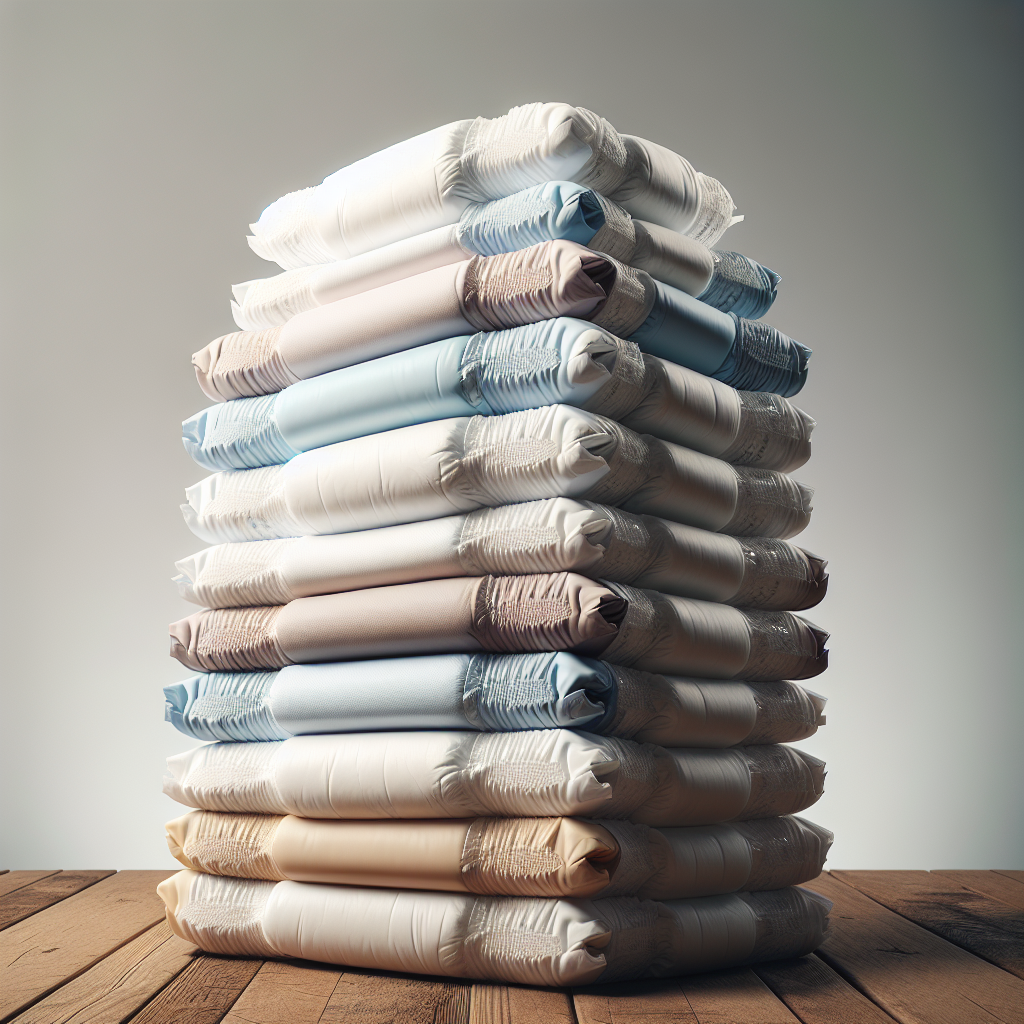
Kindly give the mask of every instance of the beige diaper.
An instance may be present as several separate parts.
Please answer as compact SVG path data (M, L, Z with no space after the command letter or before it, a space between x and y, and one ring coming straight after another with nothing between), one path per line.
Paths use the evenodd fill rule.
M595 821L563 817L345 821L195 810L166 824L167 840L172 853L185 867L213 874L250 878L507 895L580 898L611 895L669 899L782 887L806 881L820 873L832 838L830 832L793 816L740 823L659 829L624 821Z

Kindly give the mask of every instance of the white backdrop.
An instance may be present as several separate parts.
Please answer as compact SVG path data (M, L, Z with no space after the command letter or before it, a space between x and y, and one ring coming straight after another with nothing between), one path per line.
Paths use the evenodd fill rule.
M229 284L274 271L246 249L245 228L270 201L384 145L457 118L499 114L516 103L549 98L591 107L621 129L672 147L727 184L748 219L723 241L782 273L781 296L767 320L815 348L810 382L798 401L819 420L813 461L796 475L817 488L815 520L800 542L830 559L834 591L810 617L833 631L831 670L813 685L829 696L828 725L806 748L831 763L826 796L809 816L837 832L831 866L873 868L1024 867L1019 790L1020 475L1019 142L1011 132L1020 23L1017 4L694 2L259 2L33 2L3 6L4 215L9 239L4 258L4 771L3 867L130 868L170 866L161 824L182 810L159 793L163 757L194 744L162 722L162 686L188 674L167 657L165 623L189 611L169 584L174 559L200 547L177 513L183 487L204 475L181 451L177 423L206 404L191 375L189 353L233 327L228 310Z

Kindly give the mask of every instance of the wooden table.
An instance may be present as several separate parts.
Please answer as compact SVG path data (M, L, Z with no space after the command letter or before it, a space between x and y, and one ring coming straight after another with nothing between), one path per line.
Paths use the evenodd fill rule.
M310 963L225 958L201 954L169 932L155 888L169 871L11 871L0 874L0 1020L28 1024L117 1024L124 1021L148 1024L421 1024L500 1024L892 1024L1013 1024L1024 1020L1024 871L837 871L824 874L808 886L833 899L832 934L820 953L801 959L658 982L639 982L567 991L460 982L327 967Z

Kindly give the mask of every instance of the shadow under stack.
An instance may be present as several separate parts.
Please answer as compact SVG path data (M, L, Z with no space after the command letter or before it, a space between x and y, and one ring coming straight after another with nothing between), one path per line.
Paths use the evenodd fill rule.
M825 595L824 562L789 541L809 522L810 491L787 475L808 460L813 420L787 400L804 385L809 350L760 320L774 299L778 276L749 258L713 247L735 218L729 192L670 150L625 134L582 107L536 102L494 119L457 121L366 158L270 206L252 228L251 247L285 272L235 287L236 333L214 340L192 360L211 406L184 423L185 448L211 474L188 490L185 519L209 547L179 562L181 593L203 609L171 626L172 655L199 674L166 690L168 721L206 744L170 759L164 790L192 810L167 825L168 842L185 869L159 886L173 930L211 953L308 959L365 968L557 986L691 973L808 953L823 941L830 904L799 885L820 872L832 835L797 815L822 795L824 764L790 745L815 733L825 700L799 684L826 668L825 632L798 615Z

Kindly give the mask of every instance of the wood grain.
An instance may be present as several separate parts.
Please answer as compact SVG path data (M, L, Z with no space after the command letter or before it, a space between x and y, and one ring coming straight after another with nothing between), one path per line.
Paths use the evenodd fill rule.
M836 871L832 874L883 905L961 947L1019 977L1024 979L1024 916L1000 901L963 887L954 881L923 871Z
M783 1002L751 971L744 967L706 974L646 981L628 981L576 989L573 994L579 1024L801 1024Z
M613 982L608 985L590 985L572 990L578 1024L698 1024L698 1019L681 991L675 977L654 980Z
M0 878L0 897L6 896L7 894L46 877L57 873L57 869L33 871L23 870L9 871Z
M996 871L980 870L938 870L931 873L954 881L961 885L991 897L1019 910L1024 910L1024 886Z
M814 955L800 958L755 965L752 969L803 1024L893 1024L893 1019Z
M483 983L476 983L471 986L469 1024L576 1024L571 996L563 990Z
M431 979L358 969L346 969L334 990L320 1024L469 1024L470 984L446 979Z
M1024 982L956 946L877 903L848 884L826 874L804 885L834 901L830 932L819 954L821 958L902 1024L1024 1024Z
M223 1019L225 1024L319 1024L332 994L342 975L342 969L304 961L283 962L266 960Z
M130 1018L132 1024L215 1024L221 1020L260 969L264 961L259 959L223 957L200 953L191 959L187 966L164 988L135 1015Z
M166 922L161 922L118 949L66 985L62 986L15 1018L12 1024L121 1024L186 968L196 952L196 947L172 934Z
M12 926L0 934L0 1021L17 1013L88 969L103 958L164 918L164 907L155 890L158 883L173 873L169 871L125 871L104 879L84 890Z
M0 899L0 931L5 928L65 899L114 874L113 870L99 871L61 871L22 887Z
M750 968L736 968L679 979L679 985L700 1024L799 1024L798 1019Z

